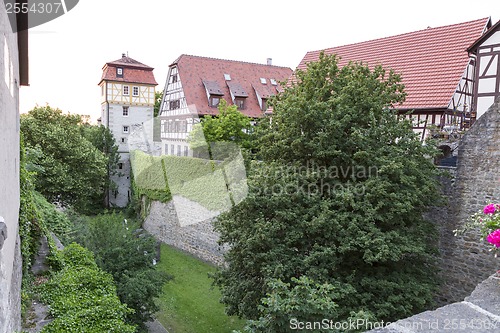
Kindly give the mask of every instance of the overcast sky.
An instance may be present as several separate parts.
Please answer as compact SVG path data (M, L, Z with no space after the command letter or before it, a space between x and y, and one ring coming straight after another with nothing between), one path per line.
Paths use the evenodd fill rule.
M464 22L490 16L494 24L500 19L500 0L475 1L447 0L394 1L390 0L366 1L336 1L314 0L301 1L267 0L240 1L148 0L81 0L75 8L61 17L30 30L30 86L21 88L21 112L26 112L35 106L48 104L68 112L90 115L94 121L100 114L100 90L98 86L104 63L119 59L122 53L127 53L132 58L155 68L154 73L158 83L157 90L163 90L169 65L181 54L186 54L266 64L266 58L272 58L274 65L285 66L295 69L307 51L316 50L434 27Z

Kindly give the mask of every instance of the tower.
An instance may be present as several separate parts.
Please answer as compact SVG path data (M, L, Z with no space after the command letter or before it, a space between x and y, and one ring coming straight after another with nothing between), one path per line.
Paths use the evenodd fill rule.
M119 148L120 159L117 168L119 174L111 177L118 187L109 194L109 203L114 206L123 207L128 204L130 197L130 162L129 137L133 130L139 126L152 126L155 98L155 87L157 83L154 77L153 68L143 64L129 57L124 53L120 59L106 63L103 67L102 77L98 85L101 87L101 124L110 129Z

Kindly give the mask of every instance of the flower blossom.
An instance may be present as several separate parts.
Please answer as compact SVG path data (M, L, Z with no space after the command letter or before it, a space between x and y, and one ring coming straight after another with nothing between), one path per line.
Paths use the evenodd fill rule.
M498 229L494 231L487 236L487 241L492 244L496 247L500 247L500 229Z
M483 210L484 214L491 214L495 213L495 211L496 209L494 204L488 204L490 205L486 205Z

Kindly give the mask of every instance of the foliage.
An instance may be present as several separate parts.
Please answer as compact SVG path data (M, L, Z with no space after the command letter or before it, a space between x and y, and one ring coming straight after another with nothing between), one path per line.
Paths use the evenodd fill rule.
M231 205L227 184L227 177L238 168L229 161L218 165L214 161L188 157L168 156L164 155L160 157L152 156L140 151L131 151L131 163L133 172L134 192L137 196L146 195L152 200L159 200L165 202L171 199L174 194L180 195L196 202L210 210L221 210L228 209ZM232 182L237 183L238 179L232 176Z
M102 332L131 333L136 331L134 326L129 325L124 322L125 317L134 311L119 302L111 275L104 272L97 267L91 252L78 245L73 243L58 254L62 269L54 274L49 281L39 287L39 293L41 300L50 306L50 313L55 319L42 329L41 333L86 332Z
M38 240L42 232L42 229L40 223L40 218L38 214L35 199L33 179L35 174L34 171L29 171L28 168L31 162L28 154L27 156L22 134L21 133L20 148L20 198L19 221L19 233L21 241L21 252L23 260L23 277L27 276L32 263L32 259L37 250Z
M473 231L478 231L483 239L487 240L492 246L492 251L495 251L496 256L500 245L500 204L494 204L492 203L487 205L480 211L473 214L468 222L460 229L455 230L455 236Z
M209 275L214 273L215 267L169 245L161 244L161 259L156 268L173 275L172 280L163 287L163 291L158 299L160 310L156 316L169 332L184 333L227 333L234 329L241 329L244 325L244 321L234 317L227 316L224 311L224 306L218 301L221 295L218 289L213 287L211 279Z
M110 129L102 125L97 126L84 123L80 128L82 135L96 147L105 157L107 161L107 175L105 178L105 183L103 191L100 195L97 195L93 202L95 202L95 210L99 210L102 206L109 207L109 191L116 189L117 185L112 181L111 176L119 174L117 168L119 160L118 146Z
M120 300L136 311L127 315L127 320L132 323L141 326L147 321L151 319L153 314L159 309L153 301L160 294L163 284L169 279L166 274L156 270L153 264L156 253L156 240L151 236L141 233L136 233L137 226L133 223L126 220L122 214L111 213L90 218L77 216L75 221L76 233L75 240L93 252L99 267L112 275L117 287L117 292Z
M157 91L155 91L155 96L154 113L154 117L156 117L159 115L161 104L163 97L163 92Z
M305 326L305 322L318 323L323 332L336 332L339 328L352 326L350 322L356 322L359 329L353 331L364 331L372 317L362 311L358 313L352 313L348 321L342 322L338 315L338 306L334 300L350 297L354 290L349 286L335 286L329 283L319 284L304 275L299 278L292 277L290 284L274 279L268 282L268 287L270 291L259 306L263 314L257 321L249 320L244 332L253 333L261 332L283 333L290 332L290 328L298 329L302 326L308 330Z
M227 266L218 271L215 282L221 289L228 313L256 320L265 315L263 309L258 306L270 291L269 282L276 279L292 284L292 277L306 276L318 283L339 284L353 290L349 297L336 299L338 318L346 320L353 313L364 313L378 320L394 320L424 310L430 306L437 283L434 246L436 233L433 225L422 218L422 212L438 202L436 170L430 158L436 154L436 149L428 145L422 145L408 121L398 121L396 112L390 108L403 100L404 94L398 76L379 67L370 70L366 65L351 63L339 69L337 57L321 54L318 62L310 63L306 72L297 71L298 83L292 85L272 101L273 113L272 123L260 138L260 149L264 162L253 164L249 178L249 195L244 201L219 217L215 228L221 235L220 241L231 248L226 255Z
M187 139L191 149L202 154L207 150L210 154L210 158L216 160L222 160L228 157L228 148L242 147L247 149L250 145L250 136L249 132L251 127L250 118L239 111L235 105L228 105L224 99L221 99L218 108L219 113L217 117L205 116L199 124L195 124ZM222 144L223 142L229 142L237 145Z
M48 106L43 107L37 106L26 114L21 115L21 131L25 139L26 145L43 153L37 161L41 171L35 181L35 188L46 197L49 201L72 205L81 211L90 210L96 197L100 196L103 192L107 175L106 168L106 157L81 134L80 127L82 119L80 115L63 114L61 110L52 108Z
M39 215L45 227L56 235L60 239L62 243L67 243L71 229L72 224L65 214L57 210L54 205L50 203L38 192L34 192L34 201Z

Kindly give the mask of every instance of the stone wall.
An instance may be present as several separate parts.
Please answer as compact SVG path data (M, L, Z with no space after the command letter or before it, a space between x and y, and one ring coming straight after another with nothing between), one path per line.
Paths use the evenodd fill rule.
M18 231L19 190L19 69L17 35L12 32L8 17L5 11L5 6L0 6L0 176L0 219L1 237L2 241L0 247L0 332L14 332L20 329L20 298L21 276L21 261Z
M440 236L439 243L441 275L443 279L443 283L438 300L440 304L455 302L461 300L473 291L476 285L500 268L500 261L489 251L490 247L476 232L457 237L454 236L454 230L461 228L473 213L481 210L486 204L500 201L500 114L498 101L483 115L461 139L458 151L458 161L457 168L448 168L452 178L442 177L443 191L448 199L447 206L433 210L431 214L439 229Z
M143 224L144 229L153 234L156 238L165 243L187 252L207 262L217 265L223 265L223 255L226 249L218 245L219 234L213 230L213 217L219 213L207 210L196 203L180 197L176 196L171 202L164 203L153 201L149 207L149 213ZM192 216L182 213L187 211L193 212ZM177 211L183 215L180 222ZM192 209L185 209L188 204ZM202 219L200 214L202 214L206 217ZM191 219L192 223L187 222Z

